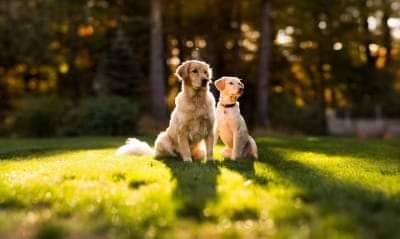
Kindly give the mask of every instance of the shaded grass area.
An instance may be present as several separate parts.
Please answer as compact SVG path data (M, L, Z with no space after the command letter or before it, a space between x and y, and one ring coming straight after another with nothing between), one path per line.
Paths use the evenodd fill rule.
M123 142L123 138L110 140L110 138L102 137L87 137L85 138L67 138L45 139L0 139L0 159L15 159L38 158L38 156L54 155L58 153L64 153L68 151L80 150L99 149L117 147Z
M257 138L260 157L259 161L245 160L232 161L223 159L217 153L217 161L185 163L175 159L155 159L148 157L116 157L112 154L125 140L121 138L94 138L36 139L0 140L0 238L267 238L400 238L400 141L359 140L343 138ZM215 151L220 151L221 145Z

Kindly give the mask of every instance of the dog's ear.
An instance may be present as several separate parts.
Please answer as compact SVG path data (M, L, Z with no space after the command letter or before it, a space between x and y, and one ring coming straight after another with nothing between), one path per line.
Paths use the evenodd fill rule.
M181 81L185 79L186 78L187 78L189 72L187 71L189 71L189 67L190 63L186 61L187 62L184 62L179 66L178 67L176 70L175 74L177 77L179 81Z
M239 78L236 78L239 80L239 84L243 89L244 87L243 80Z
M220 91L224 90L225 86L225 78L221 78L219 79L214 83L217 89Z

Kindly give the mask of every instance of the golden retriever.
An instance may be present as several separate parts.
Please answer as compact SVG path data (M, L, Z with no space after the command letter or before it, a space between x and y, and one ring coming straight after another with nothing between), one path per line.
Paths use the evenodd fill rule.
M181 156L184 161L189 162L193 159L204 159L205 157L209 160L213 160L213 127L215 119L215 100L208 87L212 77L212 71L208 64L204 62L195 60L190 60L182 63L177 69L175 74L182 83L182 89L175 99L175 107L171 115L169 126L167 129L159 134L155 142L153 154L157 157ZM129 154L143 155L152 152L150 147L146 144L139 146L140 141L136 139L128 139L127 144L121 147L117 152L118 155Z
M225 146L222 152L224 157L234 159L248 157L258 158L257 147L254 139L249 135L245 121L240 112L239 104L236 100L243 94L244 86L240 79L236 77L222 77L215 82L215 86L220 91L220 96L216 112L216 124L214 130L214 136L216 141L220 136Z

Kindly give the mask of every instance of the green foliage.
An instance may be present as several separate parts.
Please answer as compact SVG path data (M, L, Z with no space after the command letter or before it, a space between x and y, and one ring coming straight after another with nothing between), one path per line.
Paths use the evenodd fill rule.
M150 157L113 156L117 147L123 143L123 138L90 138L0 140L0 238L14 238L22 233L42 238L76 237L81 238L294 238L399 238L400 202L399 140L358 140L354 139L305 137L291 138L257 138L260 159L256 161L242 159L237 161L223 160L220 154L216 154L217 161L186 163L176 159L154 159ZM216 153L223 148L217 145Z
M319 106L314 103L312 104L308 104L302 107L296 106L291 97L286 95L273 95L270 105L271 109L270 114L271 123L277 127L285 129L293 130L302 132L306 132L312 134L324 134L324 120L321 114Z
M63 101L57 98L53 97L28 97L21 101L17 109L14 113L15 122L13 127L16 133L22 136L32 136L37 137L52 136L57 134L57 131L61 125L61 121L67 109L67 104Z
M62 133L65 135L124 135L134 133L136 124L138 118L139 108L137 103L118 97L100 97L98 98L90 98L82 101L80 105L69 112L63 118L63 128Z
M383 1L339 0L303 1L285 0L271 1L271 42L269 71L270 75L269 101L273 102L269 109L270 121L281 127L299 129L311 133L323 131L324 112L322 106L339 107L357 117L375 117L375 108L382 107L383 116L400 117L398 85L399 77L397 73L400 48L395 33L397 27L386 24L398 17L399 0ZM125 96L143 103L151 93L148 82L151 20L149 16L151 1L103 1L85 0L65 1L43 0L14 0L0 5L0 120L8 118L10 106L24 95L32 93L51 93L74 101L78 101L94 94L109 96ZM168 101L172 102L179 85L172 76L178 62L193 58L205 60L212 66L216 77L224 75L236 75L246 80L246 93L241 99L242 105L258 107L265 102L257 102L256 92L260 46L261 0L195 0L189 1L171 0L161 6L162 13L166 75L158 79L169 79L165 83L170 89ZM245 110L247 118L254 119L257 109ZM306 104L302 109L291 103L301 98ZM276 93L285 95L286 99L281 103L274 99Z
M386 117L391 118L397 118L398 116L398 112L400 112L400 93L396 93L396 92L391 91L387 94L387 98L388 98L382 106L383 112Z
M39 98L27 98L19 103L17 109L14 113L14 123L9 131L17 132L17 135L24 136L38 137L62 135L74 136L79 135L123 135L135 132L135 128L138 117L139 109L139 105L126 99L118 97L107 97L89 98L82 101L78 106L72 107L67 101L54 97L41 97Z
M38 239L61 239L66 237L66 230L62 225L58 225L51 222L46 222L48 223L45 223L39 227L37 234L35 238Z
M99 95L108 96L112 95L128 97L134 97L138 98L143 89L143 79L144 77L140 70L139 62L129 44L125 35L122 30L119 30L115 39L111 47L104 54L97 70L95 86Z

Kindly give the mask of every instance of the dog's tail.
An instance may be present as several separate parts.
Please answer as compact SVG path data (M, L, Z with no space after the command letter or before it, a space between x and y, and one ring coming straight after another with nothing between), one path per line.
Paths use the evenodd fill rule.
M125 145L121 146L116 152L117 157L118 156L127 155L135 155L140 156L144 155L153 156L155 155L154 149L148 144L135 138L128 138Z

